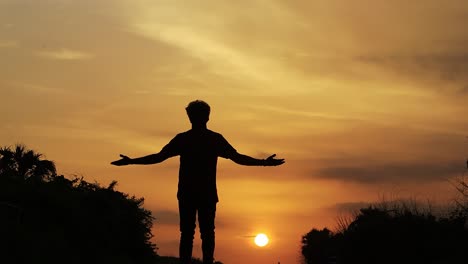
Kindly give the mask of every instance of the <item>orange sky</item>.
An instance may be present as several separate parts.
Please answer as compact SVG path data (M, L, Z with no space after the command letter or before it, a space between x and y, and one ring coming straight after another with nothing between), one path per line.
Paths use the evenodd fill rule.
M314 227L335 227L336 216L345 211L379 199L383 195L439 200L451 198L453 190L447 179L462 172L467 155L468 107L468 3L463 0L357 0L353 1L333 0L284 1L276 0L225 1L149 0L0 0L0 146L22 143L56 161L59 172L68 176L79 175L88 180L107 184L114 179L119 181L118 190L146 198L146 206L155 215L155 240L162 255L177 255L178 223L176 193L178 160L174 158L163 164L148 166L113 167L108 164L122 153L133 157L156 152L176 134L190 128L184 108L193 99L203 99L213 107L209 128L223 134L239 152L261 158L273 153L288 161L284 166L272 168L241 167L227 160L220 161L218 169L218 187L220 195L217 220L217 258L227 264L252 263L296 263L300 260L300 237ZM263 231L270 236L271 244L261 249L254 246L251 236ZM194 255L201 256L198 237Z

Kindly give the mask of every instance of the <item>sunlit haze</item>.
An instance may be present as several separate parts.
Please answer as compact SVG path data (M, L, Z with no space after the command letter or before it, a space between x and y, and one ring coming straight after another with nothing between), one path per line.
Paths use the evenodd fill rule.
M191 100L202 99L211 105L209 128L222 134L241 153L262 159L274 154L287 161L280 167L243 167L220 157L218 164L218 190L220 198L216 214L216 258L226 264L257 263L299 263L301 237L313 228L336 228L336 216L385 197L411 197L423 200L449 201L455 191L447 180L463 171L468 150L468 2L464 0L353 0L242 1L82 0L0 0L0 146L9 146L21 143L55 161L59 172L69 177L83 176L85 180L106 185L117 179L119 190L145 199L145 206L155 217L153 234L160 255L178 255L179 224L176 194L177 189L178 157L157 165L116 167L109 164L121 153L133 157L159 152L177 133L191 129L184 109ZM250 239L261 229L273 239L261 251ZM193 252L196 257L202 257L198 229Z

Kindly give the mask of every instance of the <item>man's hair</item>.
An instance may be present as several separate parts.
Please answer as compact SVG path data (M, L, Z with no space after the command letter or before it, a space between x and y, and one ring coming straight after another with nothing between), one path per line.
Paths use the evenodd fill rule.
M210 106L205 102L201 100L196 100L191 102L190 102L188 106L186 107L186 111L191 123L204 123L208 122L209 118L210 110Z

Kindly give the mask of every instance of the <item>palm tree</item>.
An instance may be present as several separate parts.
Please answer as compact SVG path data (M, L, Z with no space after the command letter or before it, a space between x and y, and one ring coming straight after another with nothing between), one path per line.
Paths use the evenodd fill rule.
M43 155L27 149L24 145L18 144L13 148L5 147L0 148L0 177L12 177L27 180L33 180L46 181L52 179L56 174L56 168L53 161L42 159Z

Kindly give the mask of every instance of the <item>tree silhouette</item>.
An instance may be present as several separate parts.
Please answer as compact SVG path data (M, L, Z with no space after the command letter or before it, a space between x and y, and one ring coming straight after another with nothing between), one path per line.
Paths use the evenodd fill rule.
M56 168L54 162L49 160L41 159L43 155L32 150L27 150L25 146L18 144L12 149L8 147L4 147L0 148L0 174L4 177L15 177L26 180L30 179L42 181L45 180L49 180L56 176Z

